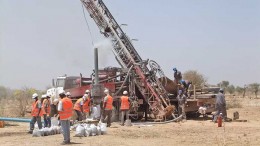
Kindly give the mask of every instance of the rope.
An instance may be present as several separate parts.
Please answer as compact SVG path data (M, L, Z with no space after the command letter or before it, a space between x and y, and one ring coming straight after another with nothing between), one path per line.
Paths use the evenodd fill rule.
M88 23L84 9L83 4L82 5L82 9L85 21L87 25L87 27L91 37L91 42L94 47L93 38L93 37Z

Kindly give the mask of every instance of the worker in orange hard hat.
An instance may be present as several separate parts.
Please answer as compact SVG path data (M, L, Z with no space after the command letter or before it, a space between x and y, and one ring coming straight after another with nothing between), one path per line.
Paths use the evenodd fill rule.
M32 117L30 124L30 129L29 133L32 133L34 129L34 125L36 122L37 120L37 123L40 130L42 127L41 118L42 114L41 109L42 105L41 107L41 103L38 99L38 95L39 94L35 93L32 95L32 99L34 99L34 102L32 104L32 109L31 113Z
M120 106L121 114L121 124L123 127L124 123L124 117L126 116L127 121L129 118L130 101L129 97L128 96L127 97L128 93L129 92L125 91L123 92L123 96L120 97L121 107Z
M104 92L106 95L103 99L102 113L101 122L105 123L104 118L105 120L107 116L107 122L106 120L107 126L108 127L112 126L111 125L112 110L113 108L113 98L114 97L110 96L109 91L108 89L105 89Z

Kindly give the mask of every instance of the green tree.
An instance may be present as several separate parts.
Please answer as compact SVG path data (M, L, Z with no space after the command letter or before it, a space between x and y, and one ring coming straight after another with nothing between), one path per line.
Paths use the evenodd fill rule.
M226 89L229 85L229 81L223 81L218 84L217 85L222 88Z
M193 82L191 83L197 87L195 88L203 88L207 81L207 80L204 75L195 70L191 70L184 72L183 77L183 79L188 80Z
M226 91L231 94L233 94L235 92L235 88L234 85L228 85L230 86L226 87Z
M14 93L14 97L17 104L18 105L14 105L18 107L14 108L16 109L16 112L18 116L24 117L28 108L29 107L32 100L32 94L36 92L36 90L32 88L30 88L24 87L23 89L19 90L15 90Z
M239 86L237 86L235 90L239 95L243 94L244 90L245 89Z
M257 96L260 86L260 84L256 83L251 83L253 84L249 84L249 89L254 93L256 98L257 98Z

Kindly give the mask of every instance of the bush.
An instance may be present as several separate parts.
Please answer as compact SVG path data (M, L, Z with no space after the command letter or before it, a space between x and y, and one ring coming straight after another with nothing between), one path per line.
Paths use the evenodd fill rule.
M232 108L242 108L242 104L241 101L237 100L239 99L233 98L231 100L227 101L227 109Z

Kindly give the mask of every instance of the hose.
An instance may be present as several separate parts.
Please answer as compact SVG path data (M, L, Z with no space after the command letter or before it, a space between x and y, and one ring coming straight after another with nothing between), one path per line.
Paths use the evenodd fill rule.
M132 70L133 65L129 68L129 72L128 70L127 75L124 80L122 84L118 90L114 95L117 95L122 89L127 80L131 70Z
M175 122L181 119L182 117L182 115L180 115L180 116L174 119L162 122L146 122L132 123L134 125L150 124L164 124L172 122Z

